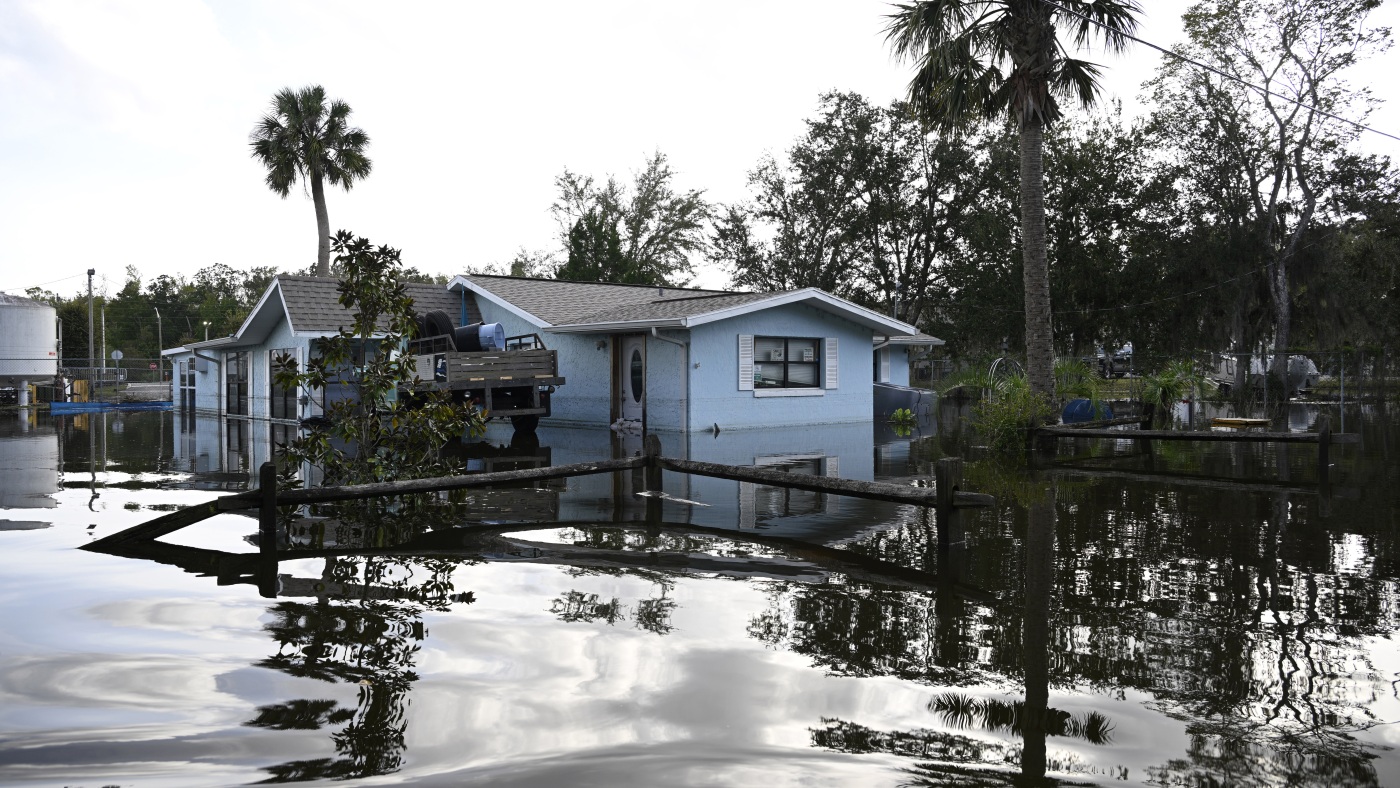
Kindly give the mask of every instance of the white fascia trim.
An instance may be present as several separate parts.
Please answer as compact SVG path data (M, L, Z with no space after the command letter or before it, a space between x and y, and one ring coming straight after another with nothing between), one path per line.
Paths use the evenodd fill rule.
M194 351L209 349L214 349L239 345L236 336L228 336L197 342L190 343L184 346L187 350Z
M446 288L450 291L459 286L472 292L505 309L513 314L544 329L552 328L552 324L521 308L500 296L493 293L479 284L474 282L465 276L457 275L448 284Z
M309 338L313 339L335 337L338 332L334 331L293 331L291 333L294 338ZM378 339L384 336L384 332L377 332L370 335L369 339Z
M548 333L621 333L637 331L643 331L653 328L661 328L682 329L686 328L684 320L679 318L627 321L620 321L601 323L569 324L549 327L544 330Z
M807 288L778 295L729 308L684 318L683 326L687 328L751 313L778 306L814 300L819 302L827 311L841 315L851 320L890 335L914 335L918 330L913 326L890 318L815 288Z
M282 307L283 316L290 328L294 328L286 308L285 301L280 294L280 280L275 278L233 336L241 340L245 332L264 307L274 291L278 292Z

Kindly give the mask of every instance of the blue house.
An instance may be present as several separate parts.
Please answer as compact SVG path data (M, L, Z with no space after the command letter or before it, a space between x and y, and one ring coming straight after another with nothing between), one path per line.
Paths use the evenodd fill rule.
M486 322L501 322L508 336L534 333L559 354L559 373L569 381L553 396L551 424L636 426L644 431L683 432L870 422L874 415L873 381L908 385L910 348L943 343L907 324L814 288L783 292L751 293L464 274L449 282L449 291L460 296L459 320L478 315Z
M537 334L547 347L557 351L559 372L568 382L553 394L549 424L632 427L641 431L678 432L870 422L874 416L873 381L908 385L910 347L942 343L909 325L817 289L767 293L748 293L464 274L446 285L409 284L417 312L445 311L454 325L501 322L507 336ZM231 417L291 422L319 414L326 403L277 387L271 377L275 357L286 352L303 364L316 353L317 341L351 324L354 315L339 304L336 279L279 275L235 334L163 351L176 373L174 399L182 409ZM323 397L345 396L332 390Z

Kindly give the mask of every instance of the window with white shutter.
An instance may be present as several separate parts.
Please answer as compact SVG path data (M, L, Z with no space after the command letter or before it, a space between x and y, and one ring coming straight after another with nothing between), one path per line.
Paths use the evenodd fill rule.
M838 338L829 337L824 340L825 364L824 389L837 389L839 384Z
M754 389L754 335L739 335L738 389L742 391L750 391Z
M834 367L835 339L739 335L739 390L752 391L756 397L823 396L824 389L835 388ZM823 380L823 367L826 371L826 385Z

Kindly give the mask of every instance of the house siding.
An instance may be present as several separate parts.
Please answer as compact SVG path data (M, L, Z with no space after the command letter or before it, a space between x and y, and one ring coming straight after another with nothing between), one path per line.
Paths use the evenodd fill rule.
M539 334L546 348L556 351L559 374L567 381L551 398L550 423L584 425L605 425L610 422L611 368L610 338L606 335L548 334L538 325L526 320L485 298L478 298L483 322L500 323L507 337L534 333ZM601 339L604 347L598 346Z
M646 340L647 385L646 394L647 429L661 431L682 431L687 427L686 409L689 405L686 395L686 348L648 336ZM681 341L687 341L686 332L666 331L661 335Z
M890 348L890 371L889 382L896 385L906 386L910 385L910 355L908 346L892 346Z
M833 315L802 304L790 304L695 327L691 332L690 431L712 429L715 424L723 430L871 421L873 410L871 379L873 339L872 331ZM738 390L738 339L739 335L830 338L838 339L838 388L823 390L820 396L790 397L756 397L755 392Z
M696 327L688 332L667 330L661 336L690 343L689 349L647 335L646 417L648 429L665 432L710 430L717 423L723 429L745 429L825 423L869 423L874 406L869 382L872 357L872 332L826 312L803 305L787 305ZM738 336L742 335L837 338L840 385L834 389L824 389L819 397L756 397L752 391L738 391ZM600 425L612 422L612 349L623 335L572 334L542 334L546 345L558 352L559 371L567 381L553 397L551 423L562 425ZM482 298L480 303L484 321L501 323L507 335L540 332L541 328Z

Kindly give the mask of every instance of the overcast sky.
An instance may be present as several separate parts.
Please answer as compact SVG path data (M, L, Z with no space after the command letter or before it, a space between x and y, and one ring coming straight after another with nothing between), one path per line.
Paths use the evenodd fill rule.
M353 107L352 121L370 134L374 173L349 193L327 190L331 225L402 249L405 263L432 273L458 274L465 266L507 260L517 248L554 249L553 180L565 167L584 174L629 176L654 149L669 156L680 188L701 188L715 202L744 199L746 174L766 151L780 155L798 136L824 90L858 91L879 105L903 95L910 68L891 60L880 32L890 5L879 0L716 0L703 4L636 0L493 2L344 2L125 0L106 2L0 0L0 289L17 293L37 284L67 295L82 289L90 266L114 293L131 264L148 280L161 273L185 275L212 263L303 269L315 260L315 223L311 200L297 189L284 201L265 188L263 168L249 156L248 134L278 88L318 83ZM1354 75L1389 103L1372 116L1371 125L1400 135L1399 52L1392 50ZM1157 54L1138 45L1123 58L1106 57L1106 92L1137 112L1139 87L1159 62ZM1140 35L1164 46L1179 40L1185 0L1147 0ZM1400 157L1400 143L1367 134L1362 143L1369 151ZM1372 22L1400 28L1400 0L1388 0ZM697 283L719 286L726 276L706 268Z

